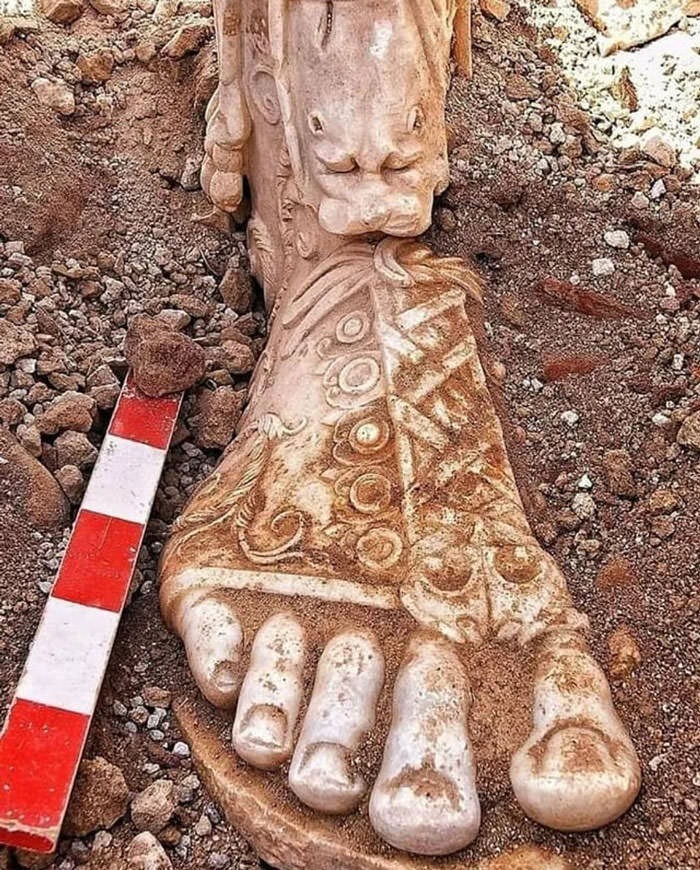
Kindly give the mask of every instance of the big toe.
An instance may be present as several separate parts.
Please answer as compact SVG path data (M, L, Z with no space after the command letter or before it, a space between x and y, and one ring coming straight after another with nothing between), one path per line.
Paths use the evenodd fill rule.
M529 816L545 826L562 831L582 831L596 829L609 823L626 811L634 800L641 784L641 774L636 754L626 736L611 737L595 728L568 726L551 731L540 738L530 740L513 756L510 773L512 785L518 802Z
M394 847L418 854L429 855L449 854L469 844L478 834L481 818L479 801L475 789L465 799L451 778L428 768L406 770L394 780L373 790L370 805L370 817L376 832Z

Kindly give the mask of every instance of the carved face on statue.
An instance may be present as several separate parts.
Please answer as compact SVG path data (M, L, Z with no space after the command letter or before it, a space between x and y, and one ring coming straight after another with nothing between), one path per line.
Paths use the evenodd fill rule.
M397 236L414 236L428 229L434 193L447 187L448 167L443 116L449 48L449 15L444 3L415 3L410 0L341 0L333 3L299 0L286 6L285 56L296 59L288 68L289 125L293 130L304 197L317 209L321 227L334 234L353 235L378 231ZM430 11L427 35L417 19L426 17L426 5Z

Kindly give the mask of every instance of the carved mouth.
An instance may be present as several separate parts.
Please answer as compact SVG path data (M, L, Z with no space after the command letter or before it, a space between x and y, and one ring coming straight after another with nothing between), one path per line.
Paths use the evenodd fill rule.
M413 194L409 196L389 195L393 201L392 206L377 211L363 210L341 198L327 197L322 200L319 209L319 222L325 230L336 235L363 235L379 231L391 235L403 237L412 237L425 231L430 223L430 203L425 203Z

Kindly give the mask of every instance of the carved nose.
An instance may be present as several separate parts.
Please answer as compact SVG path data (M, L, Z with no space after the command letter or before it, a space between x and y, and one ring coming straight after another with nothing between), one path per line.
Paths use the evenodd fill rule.
M373 142L360 150L355 159L358 166L361 170L369 174L380 174L387 166L389 159L395 152L396 146L390 141L385 136L379 141Z
M370 229L376 230L381 228L387 220L389 210L386 204L379 200L373 200L366 203L363 207L361 213L361 218L363 225Z

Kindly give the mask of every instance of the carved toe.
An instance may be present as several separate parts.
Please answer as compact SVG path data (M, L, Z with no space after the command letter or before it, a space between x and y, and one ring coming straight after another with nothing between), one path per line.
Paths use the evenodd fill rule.
M516 798L526 813L541 824L562 831L586 831L604 826L626 811L633 801L640 787L641 775L635 752L625 735L612 738L595 728L572 725L553 729L538 739L531 738L513 757L510 774Z

